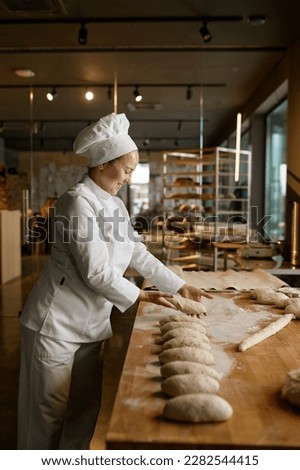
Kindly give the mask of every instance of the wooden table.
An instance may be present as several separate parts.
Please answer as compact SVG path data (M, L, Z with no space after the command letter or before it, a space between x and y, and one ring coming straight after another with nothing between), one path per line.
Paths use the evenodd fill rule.
M193 424L168 421L162 417L162 410L168 398L161 391L160 365L158 361L158 347L155 341L159 334L158 319L174 311L142 302L139 307L106 439L108 449L258 449L300 449L300 412L282 399L280 393L288 371L300 367L300 321L293 321L280 332L243 353L237 350L240 332L245 338L251 331L263 326L279 316L278 310L265 306L258 306L244 293L215 293L213 301L215 306L221 305L228 318L222 327L223 316L218 324L218 316L213 320L213 307L207 319L208 332L215 332L210 341L216 361L216 369L225 373L220 382L219 395L226 399L233 407L233 415L227 422ZM232 342L222 340L222 332L227 329L233 336Z
M213 250L213 270L217 272L218 266L218 252L219 250L224 253L224 264L223 271L227 270L228 253L231 252L235 252L240 249L242 245L241 243L225 242L212 242Z

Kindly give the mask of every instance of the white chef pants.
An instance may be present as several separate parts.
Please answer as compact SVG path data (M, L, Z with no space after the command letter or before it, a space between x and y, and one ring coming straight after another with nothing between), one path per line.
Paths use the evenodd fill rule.
M66 449L89 449L90 442L93 435L101 403L102 373L102 356L103 342L91 343L75 343L63 341L41 335L36 332L23 327L21 343L21 358L19 388L18 419L18 449L33 450Z

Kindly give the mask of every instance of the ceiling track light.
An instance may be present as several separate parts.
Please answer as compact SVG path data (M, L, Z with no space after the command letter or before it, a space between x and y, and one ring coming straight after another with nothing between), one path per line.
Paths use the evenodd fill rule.
M212 39L212 37L207 27L207 21L203 21L202 24L202 25L199 30L200 33L202 38L205 43L210 42Z
M48 92L46 96L48 101L50 101L50 102L54 100L57 96L57 92L55 87L53 87L51 92Z
M187 100L191 100L192 98L192 87L190 86L188 86L186 94L186 98Z
M141 102L143 98L140 92L139 91L138 86L136 86L133 93L134 95L135 101L137 102Z
M15 75L22 78L33 78L35 76L35 72L30 69L25 69L21 68L23 69L18 69L14 70Z
M250 15L247 19L249 23L253 26L259 26L263 25L267 22L268 18L266 15Z
M85 28L85 23L81 23L81 25L79 29L78 36L78 43L81 45L85 45L87 42L88 35L88 31L86 27Z
M87 101L92 101L94 98L94 94L91 90L87 89L85 93L85 97Z

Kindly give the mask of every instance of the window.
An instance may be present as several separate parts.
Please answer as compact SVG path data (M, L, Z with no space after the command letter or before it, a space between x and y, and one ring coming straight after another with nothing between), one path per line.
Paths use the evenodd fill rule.
M284 100L266 116L266 154L265 189L265 215L272 217L266 226L266 238L276 241L285 239L285 216L286 194L286 177L287 173L286 156L286 130L287 108L287 100Z
M136 168L132 175L130 188L131 208L131 215L136 216L134 215L141 214L143 215L148 214L149 208L149 177L150 179L149 170L149 163L139 163Z

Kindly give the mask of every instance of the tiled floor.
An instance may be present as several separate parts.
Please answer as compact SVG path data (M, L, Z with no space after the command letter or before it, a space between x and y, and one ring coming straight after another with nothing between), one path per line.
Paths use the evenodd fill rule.
M18 375L19 371L19 351L20 327L18 316L30 290L47 259L46 255L36 255L30 256L26 255L23 259L22 277L0 286L0 449L16 449ZM127 348L136 311L136 306L134 306L123 314L114 309L112 313L112 324L114 335L106 344L105 349L104 375L103 382L103 401L95 434L91 444L91 449L105 449L105 436L115 395ZM133 275L136 273L129 273L133 282L140 284L142 279Z

